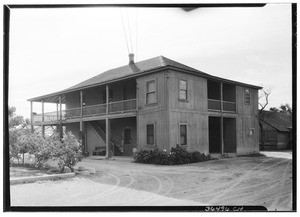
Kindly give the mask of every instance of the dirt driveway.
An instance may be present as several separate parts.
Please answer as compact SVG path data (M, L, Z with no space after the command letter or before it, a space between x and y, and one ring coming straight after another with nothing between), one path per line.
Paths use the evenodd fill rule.
M271 210L277 210L284 211L292 209L292 166L291 153L272 152L263 152L267 156L255 157L245 157L227 158L194 164L177 166L164 166L148 165L133 163L131 159L103 160L86 159L78 165L96 168L98 174L88 177L77 177L73 179L63 180L53 182L49 181L11 186L11 194L12 206L118 206L147 206L156 205L161 206L216 205L262 205ZM25 192L31 192L30 196Z

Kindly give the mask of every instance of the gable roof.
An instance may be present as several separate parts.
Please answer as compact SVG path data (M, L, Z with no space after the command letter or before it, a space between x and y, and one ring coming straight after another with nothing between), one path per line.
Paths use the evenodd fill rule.
M268 111L263 111L263 121L273 127L279 131L283 132L287 132L291 131L288 129L292 128L292 115L283 113Z
M154 71L162 70L168 67L173 69L182 70L188 73L194 73L203 77L221 80L227 82L243 85L258 89L261 89L261 87L243 83L230 80L210 75L201 71L188 66L167 58L163 56L159 56L153 58L126 65L112 69L111 69L91 78L77 84L61 91L29 99L27 101L39 101L43 100L46 102L51 102L59 100L58 99L57 95L78 90L91 87L98 85L103 84L110 82L113 82L119 79L124 79L144 75L142 74Z
M168 66L172 66L180 69L187 70L199 73L207 76L209 75L200 71L185 65L162 56L158 56L153 58L142 61L135 63L122 66L117 68L111 69L91 78L84 81L69 88L68 88L64 90L69 90L76 89L101 83L113 80L120 78L127 77L127 76L140 74L147 71L157 69Z

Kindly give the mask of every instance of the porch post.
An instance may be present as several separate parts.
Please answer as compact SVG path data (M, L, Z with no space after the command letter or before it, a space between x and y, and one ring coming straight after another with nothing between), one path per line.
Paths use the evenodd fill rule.
M35 132L34 131L33 120L33 103L34 102L30 101L30 111L31 125L31 133Z
M81 119L83 116L83 92L84 91L80 90L80 110L81 108L80 114Z
M57 115L57 122L59 119L59 108L58 110L59 106L59 103L56 103L56 107Z
M221 124L220 123L221 127L220 126L221 130L221 133L220 131L221 134L220 133L221 136L221 154L224 154L224 137L223 133L224 135L223 130L224 132L223 125L223 116L221 116L221 122L220 120Z
M59 108L60 106L59 112L60 110L59 114L60 118L59 116L59 134L61 139L63 137L62 128L62 102L61 95L59 95Z
M44 100L42 100L42 126L41 124L42 132L42 136L45 137L45 133L44 118Z
M109 159L110 157L110 129L108 116L109 112L108 102L109 100L109 85L106 85L106 120L105 118L106 124L106 158Z
M223 84L221 81L220 86L221 91L220 95L221 99L220 98L221 106L221 113L223 113Z

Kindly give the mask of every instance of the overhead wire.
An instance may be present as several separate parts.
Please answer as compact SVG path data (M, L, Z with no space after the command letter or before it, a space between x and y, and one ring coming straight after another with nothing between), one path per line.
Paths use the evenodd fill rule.
M127 20L129 32L129 36L131 47L131 52L133 52L132 39L131 35L131 31L129 19L128 13L128 9L126 9Z
M128 43L128 42L126 34L124 22L122 12L120 8L120 13L122 22L123 30L125 38L127 49L129 55L130 53Z

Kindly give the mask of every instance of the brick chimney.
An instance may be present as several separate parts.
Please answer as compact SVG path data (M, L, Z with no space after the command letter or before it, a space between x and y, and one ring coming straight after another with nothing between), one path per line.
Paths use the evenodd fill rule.
M134 55L135 54L131 53L129 55L129 64L134 64Z

